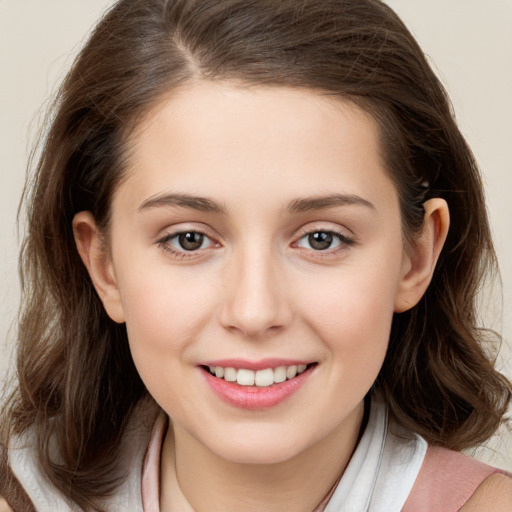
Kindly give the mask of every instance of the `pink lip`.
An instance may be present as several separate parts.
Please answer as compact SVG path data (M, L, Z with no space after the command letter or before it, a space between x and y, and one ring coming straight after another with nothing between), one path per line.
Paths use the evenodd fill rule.
M280 404L301 388L311 375L316 365L314 365L292 379L266 387L246 386L242 386L211 375L206 369L199 368L211 390L224 401L233 406L240 408L251 410L260 410L267 409ZM219 364L218 360L216 366L230 367L252 369L245 366ZM279 364L276 366L288 366L291 364ZM263 366L263 368L275 367L272 365Z
M247 369L255 371L271 368L276 368L284 366L288 366L305 364L306 365L311 363L312 361L293 360L289 359L268 358L257 361L252 361L241 359L226 359L211 361L206 361L199 364L206 366L241 369Z

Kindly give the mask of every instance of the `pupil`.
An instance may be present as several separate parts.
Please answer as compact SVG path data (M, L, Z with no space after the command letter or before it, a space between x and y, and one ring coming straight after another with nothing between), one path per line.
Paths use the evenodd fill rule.
M204 237L201 233L189 232L187 233L183 233L179 235L179 243L182 248L188 251L198 250L202 245Z
M333 241L333 234L326 232L317 232L309 235L308 240L312 248L318 250L323 250L328 249L331 245Z

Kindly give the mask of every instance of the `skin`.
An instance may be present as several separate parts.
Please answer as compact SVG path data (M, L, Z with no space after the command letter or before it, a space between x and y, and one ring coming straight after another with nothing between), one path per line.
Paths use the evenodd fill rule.
M461 512L480 512L486 510L500 512L512 512L512 479L502 474L497 474L489 477L481 484L467 503L461 508Z
M164 443L161 466L161 510L210 510L212 503L223 510L312 510L343 472L357 444L363 415L363 399L379 372L385 356L393 314L413 307L427 288L449 227L447 203L435 198L425 204L425 226L413 246L405 249L397 192L381 161L377 126L369 115L349 102L330 99L313 91L275 88L243 88L237 84L198 82L163 99L136 128L131 143L131 159L126 177L114 195L107 248L90 212L80 212L73 221L77 247L111 319L126 324L134 362L149 391L173 421ZM258 412L226 404L207 387L200 365L207 361L233 357L256 361L269 357L294 358L317 363L304 385L281 404ZM207 236L200 249L188 252L179 246L176 232L201 232ZM324 251L312 246L307 234L334 232L332 246ZM217 206L206 211L181 196L207 198ZM310 200L341 193L346 199L326 206Z
M163 445L161 468L161 511L211 510L212 504L223 510L312 510L344 470L357 443L362 419L362 400L377 375L386 351L392 314L412 307L426 290L448 229L448 208L442 199L426 202L424 227L412 248L404 249L397 196L381 162L376 127L371 118L350 103L325 99L314 92L277 89L242 89L233 84L198 83L158 104L134 133L131 167L114 197L112 221L107 248L90 212L80 212L73 221L77 247L109 315L117 322L126 322L135 363L151 394L173 420ZM264 411L241 410L221 402L205 385L196 364L205 358L242 357L249 359L294 356L318 363L304 387L283 403ZM487 478L461 511L512 511L512 482L502 474ZM221 213L147 202L168 193L208 196L226 211ZM334 192L359 197L372 204L353 203L293 212L288 207L294 200L328 195ZM177 246L170 233L201 228L213 240L187 258L168 250ZM335 241L336 249L321 252L309 246L305 232L337 230L354 243ZM12 510L0 496L0 511Z

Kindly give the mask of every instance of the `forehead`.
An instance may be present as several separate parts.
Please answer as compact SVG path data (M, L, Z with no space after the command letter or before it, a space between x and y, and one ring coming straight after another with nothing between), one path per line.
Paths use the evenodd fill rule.
M130 159L125 182L134 201L165 191L194 193L203 196L205 190L228 202L232 199L261 195L267 198L280 194L282 201L313 194L339 193L378 196L385 186L392 186L382 163L377 124L370 115L353 103L314 90L273 87L249 87L238 84L201 81L171 93L156 104L137 126L130 139Z

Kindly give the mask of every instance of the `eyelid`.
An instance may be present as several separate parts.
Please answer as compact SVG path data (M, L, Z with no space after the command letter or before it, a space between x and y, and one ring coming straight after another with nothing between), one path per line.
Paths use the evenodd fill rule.
M295 238L296 240L310 234L318 232L323 232L332 233L337 235L341 238L348 241L349 240L355 243L355 235L352 231L347 228L344 228L338 225L335 225L331 223L319 223L313 222L303 226L299 229Z
M166 226L162 229L159 229L159 233L160 234L156 235L157 241L175 236L184 233L192 232L201 234L215 241L217 241L218 236L215 233L209 226L204 224L200 222L193 222L178 222L174 224Z
M312 254L318 257L323 257L347 250L348 247L357 243L357 242L353 234L350 235L345 232L350 230L344 230L337 226L336 227L316 224L304 226L300 229L292 244L292 247L296 247L302 250ZM331 233L339 239L340 243L335 247L322 250L309 249L298 245L301 240L314 233Z
M180 225L170 228L157 238L156 243L162 250L171 255L181 259L201 257L206 250L222 245L209 232L209 230L201 227L193 226ZM184 233L197 233L210 240L211 244L209 247L188 251L184 249L181 250L170 243L171 240Z

